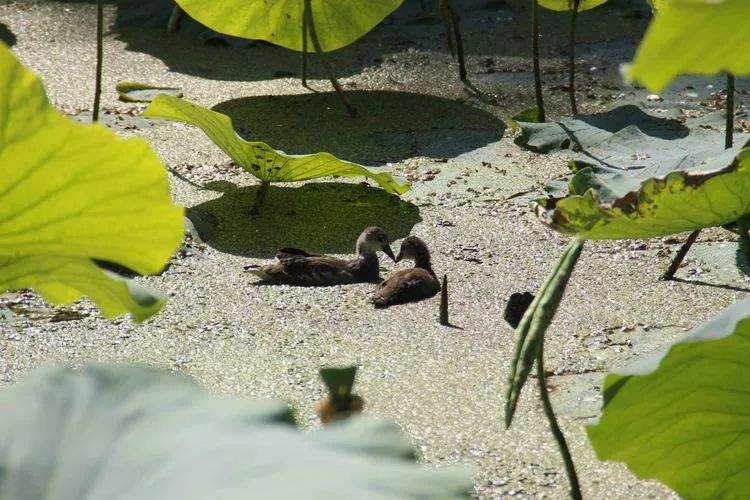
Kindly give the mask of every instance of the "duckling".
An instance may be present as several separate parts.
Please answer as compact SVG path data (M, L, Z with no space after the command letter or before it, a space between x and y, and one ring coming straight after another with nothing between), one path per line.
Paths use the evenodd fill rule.
M378 227L368 227L360 235L356 244L357 257L352 260L344 260L325 255L312 254L300 249L290 248L281 248L276 256L276 260L264 265L245 265L245 270L261 278L262 282L300 286L328 286L364 282L376 282L379 278L379 261L377 252L382 251L395 261L395 257L389 245L389 239L384 230Z
M403 303L418 301L429 298L437 294L441 287L436 275L432 268L431 263L430 253L424 241L415 236L409 236L403 240L399 253L394 260L398 262L403 259L414 259L415 267L408 269L393 272L388 278L377 286L373 294L372 301L375 306L380 308Z
M357 370L355 366L340 368L325 368L320 370L320 375L328 389L328 394L316 404L315 410L323 424L345 419L362 412L364 401L360 396L352 393Z

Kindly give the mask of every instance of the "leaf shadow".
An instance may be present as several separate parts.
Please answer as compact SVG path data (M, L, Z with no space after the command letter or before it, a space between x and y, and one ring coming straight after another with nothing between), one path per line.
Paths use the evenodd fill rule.
M504 122L490 113L459 101L421 94L393 91L357 91L346 92L352 103L359 110L360 116L353 120L346 117L335 93L330 92L296 95L257 96L234 99L217 104L213 109L231 117L239 134L249 140L263 140L282 150L296 154L328 151L341 158L368 164L395 162L416 156L424 156L436 158L453 157L500 140L505 129Z
M328 182L322 183L310 183L295 187L271 185L257 215L251 215L260 186L239 187L229 182L223 181L219 183L210 183L204 187L223 193L219 197L186 209L186 214L205 243L218 251L252 258L272 258L281 247L299 247L314 253L353 253L356 239L365 227L376 225L382 227L393 241L407 236L415 224L421 221L418 207L380 189L358 184Z

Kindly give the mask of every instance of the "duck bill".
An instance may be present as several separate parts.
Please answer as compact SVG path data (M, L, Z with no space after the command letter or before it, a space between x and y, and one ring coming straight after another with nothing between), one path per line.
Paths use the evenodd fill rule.
M403 256L402 252L400 250L399 252L395 257L393 260L397 263L401 260L402 260Z
M387 245L387 244L383 246L383 250L386 255L396 262L398 262L397 257L393 254L392 250L389 245Z

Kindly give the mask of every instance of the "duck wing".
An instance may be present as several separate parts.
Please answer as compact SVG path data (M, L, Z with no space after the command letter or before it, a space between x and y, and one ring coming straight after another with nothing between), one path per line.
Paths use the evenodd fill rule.
M393 305L417 301L432 297L440 290L440 285L438 281L432 273L425 269L419 268L411 268L413 269L402 270L392 273L387 279L377 286L372 298L372 301L376 307L387 307Z
M304 257L308 257L321 256L318 254L313 254L301 249L289 247L285 247L278 250L276 257L279 260L283 260L289 258Z
M324 255L308 255L310 256L286 254L283 259L279 259L278 265L283 274L282 282L304 286L330 286L355 282L355 278L348 268L350 262Z

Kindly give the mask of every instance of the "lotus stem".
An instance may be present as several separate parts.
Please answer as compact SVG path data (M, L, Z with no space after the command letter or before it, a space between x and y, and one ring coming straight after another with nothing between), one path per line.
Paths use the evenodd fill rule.
M571 111L574 116L578 115L578 111L576 99L575 86L575 49L576 31L578 11L580 6L580 0L574 0L571 16L570 36L569 59L569 94L571 107Z
M549 397L546 380L546 376L543 359L544 353L543 342L541 342L536 359L536 366L538 385L543 406L549 425L563 459L570 486L570 496L575 500L581 500L582 496L579 482L574 463L564 435L560 428Z
M439 321L442 326L450 326L448 311L448 281L447 274L444 274L442 282L441 294L440 307L440 312Z
M739 237L739 245L741 251L745 257L746 261L750 264L750 215L746 215L738 221Z
M100 101L102 81L103 51L103 0L97 0L97 27L96 70L94 96L94 100L92 114L92 122L97 122L99 118Z
M351 117L356 117L357 113L355 109L351 104L343 89L336 78L333 69L321 47L316 31L311 4L311 0L305 0L304 8L307 13L307 19L309 34L316 52L320 58L329 76L330 81L345 108Z
M260 215L260 210L265 201L267 197L270 185L269 181L262 181L259 187L257 192L255 201L250 211L250 215L254 217Z
M175 4L173 7L167 26L167 31L169 34L173 34L177 32L179 28L182 17L183 11L179 5Z
M441 5L440 8L446 30L446 35L451 53L458 61L459 69L459 77L462 82L467 82L467 73L465 65L465 58L460 27L460 18L452 4L452 0L440 0ZM454 42L455 44L455 55L454 52Z
M726 125L725 148L728 149L733 146L734 112L735 78L733 74L727 72L726 101Z
M309 89L307 81L308 33L308 19L310 11L309 8L310 4L306 1L303 8L303 13L301 30L302 34L302 51L300 61L300 71L301 85L304 87Z
M679 269L689 250L697 239L701 231L699 228L689 235L686 241L681 247L666 272L662 275L660 279L666 281L674 279L674 275Z
M539 55L539 8L537 0L532 0L532 12L531 16L532 30L532 48L533 66L535 85L536 105L539 111L539 122L545 122L546 120L542 91L541 73Z

